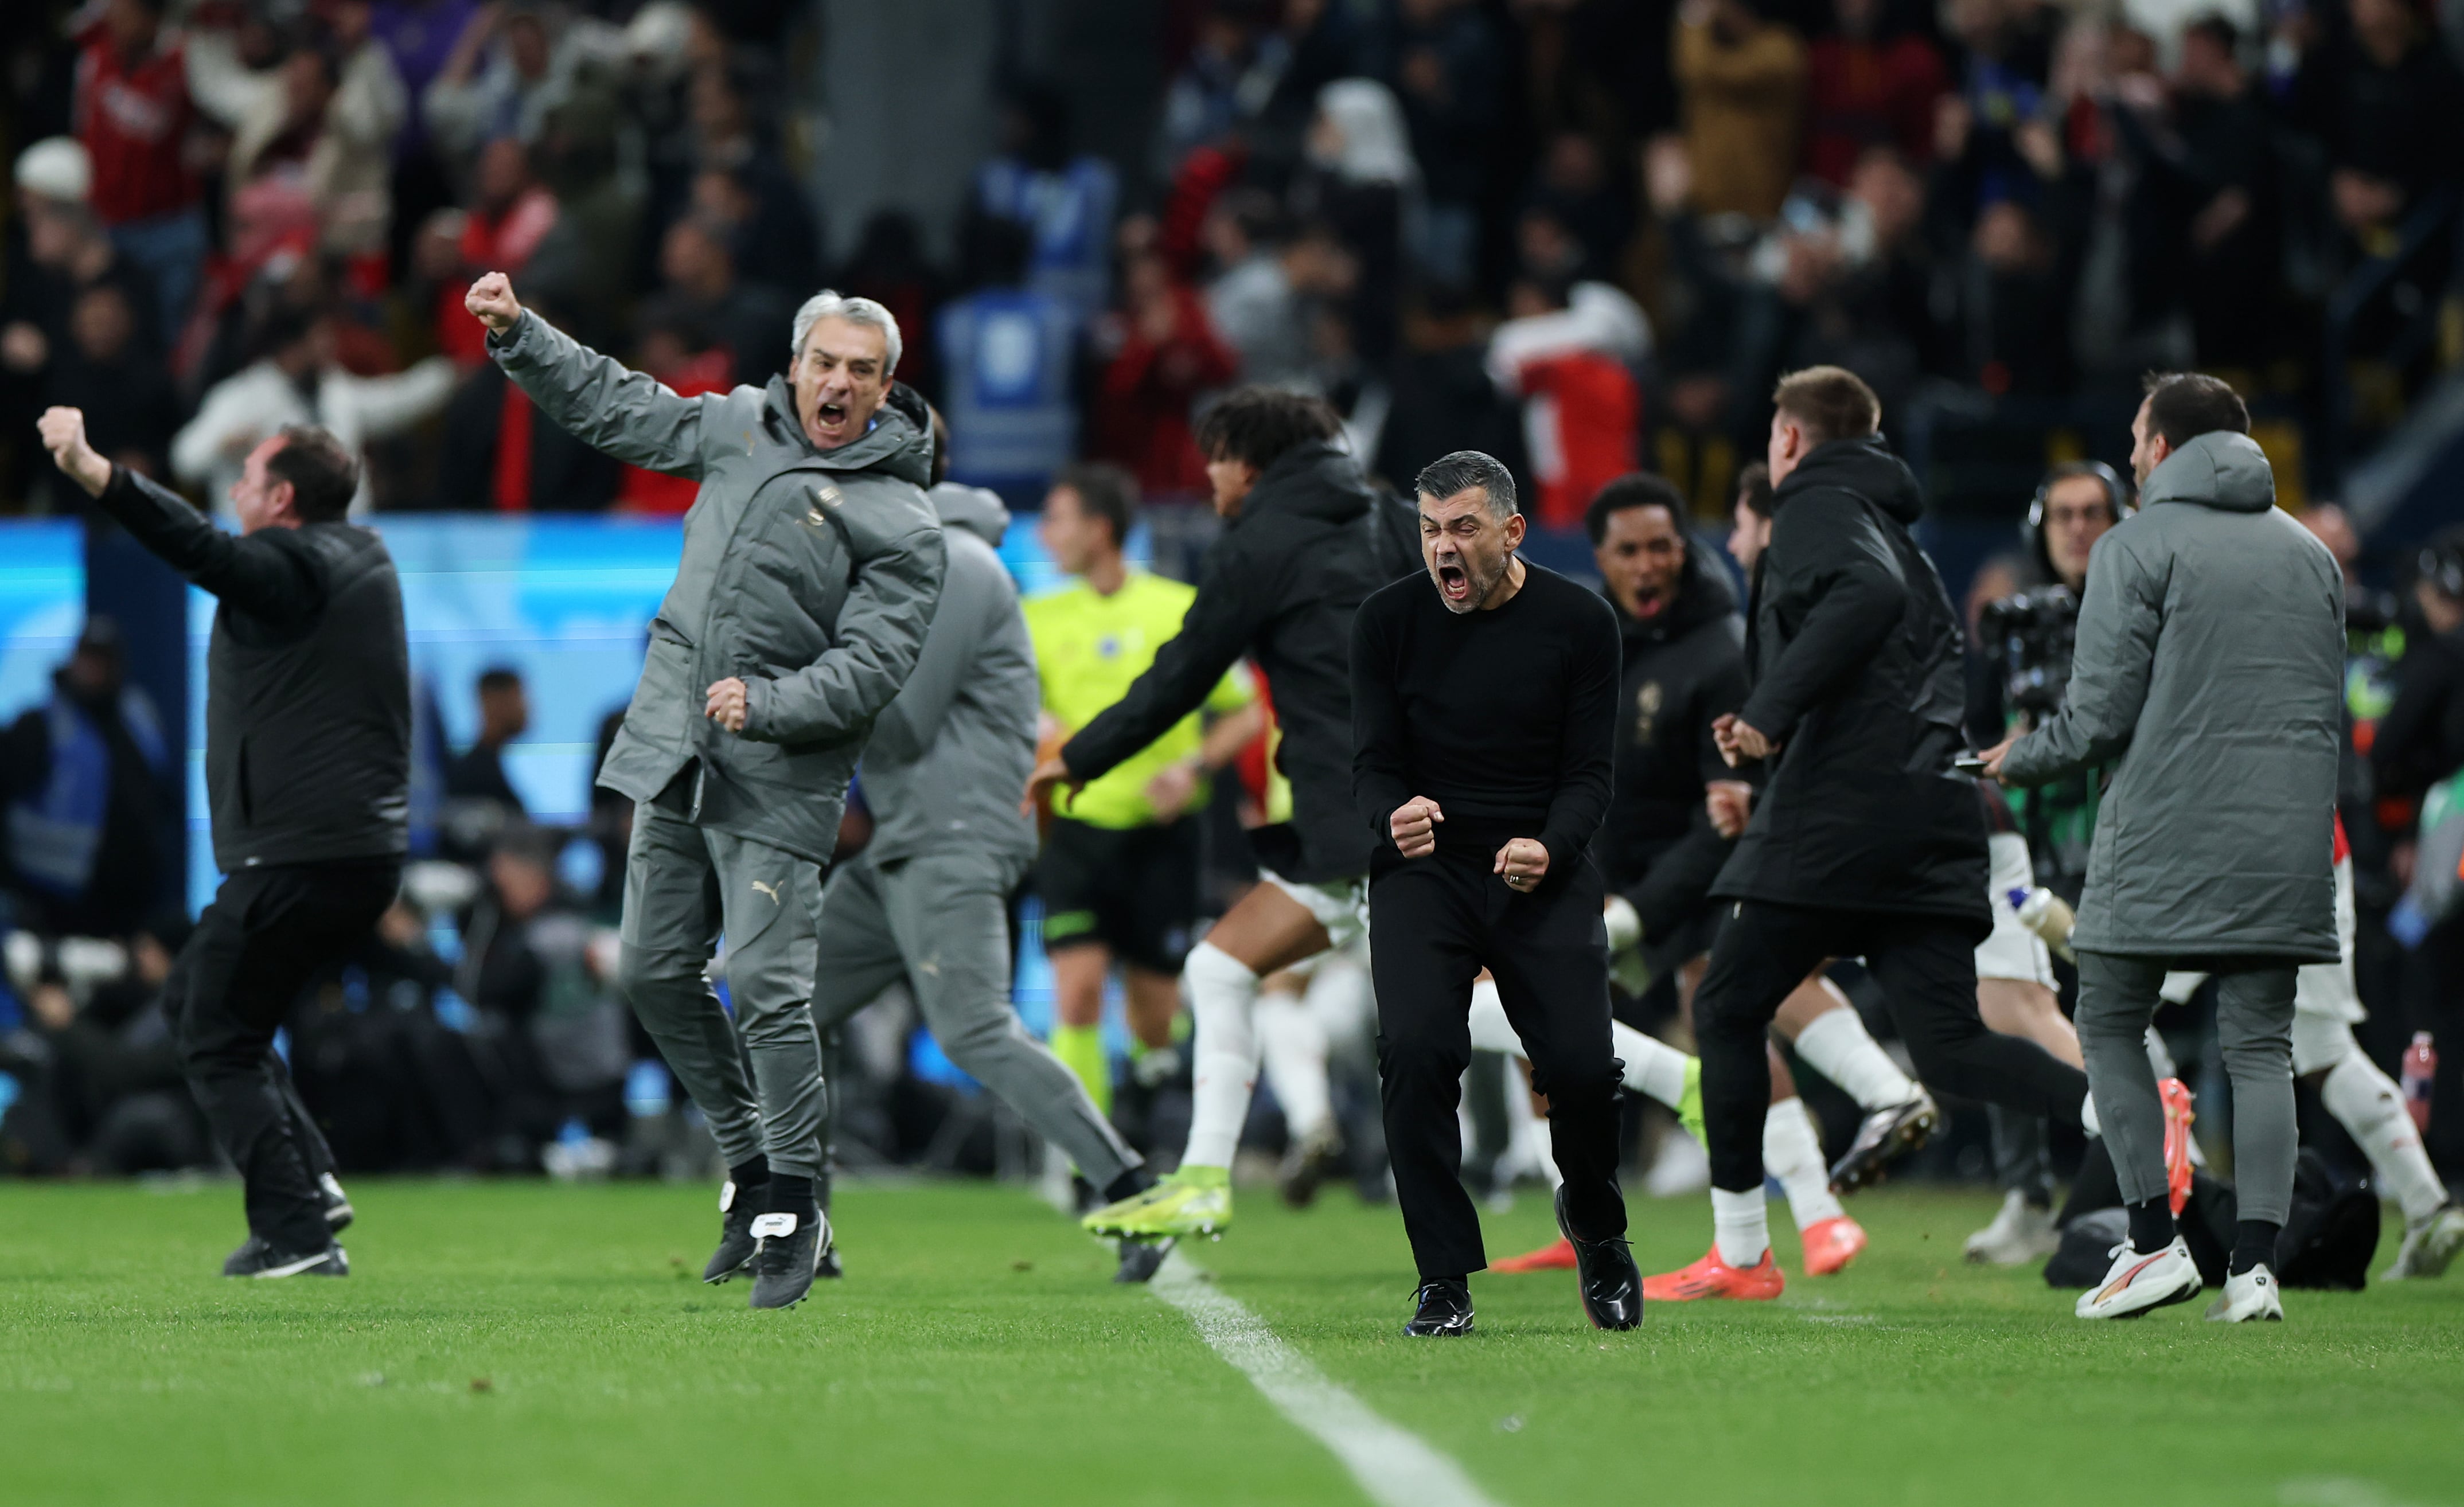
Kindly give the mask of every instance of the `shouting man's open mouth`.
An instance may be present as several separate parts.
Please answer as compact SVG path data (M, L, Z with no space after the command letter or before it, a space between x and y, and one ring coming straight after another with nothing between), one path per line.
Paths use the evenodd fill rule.
M1436 567L1437 577L1442 596L1449 603L1460 604L1467 602L1471 597L1472 583L1468 571L1459 562L1440 561Z

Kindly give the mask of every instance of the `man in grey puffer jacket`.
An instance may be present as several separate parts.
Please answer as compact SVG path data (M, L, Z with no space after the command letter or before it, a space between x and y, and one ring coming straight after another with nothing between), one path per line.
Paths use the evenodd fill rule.
M932 447L923 402L891 380L901 347L896 321L878 303L825 293L806 302L794 319L791 378L687 399L576 342L521 309L507 279L493 272L475 282L465 302L490 327L489 352L547 417L616 460L700 480L675 580L652 622L647 664L598 782L638 802L627 860L618 986L707 1120L731 1169L721 1244L704 1274L713 1282L754 1267L753 1307L788 1307L806 1295L827 1238L815 1195L825 1093L811 1001L822 866L831 861L849 779L876 720L915 666L938 599L945 564L939 523L925 494ZM703 975L722 931L733 1019Z
M1023 1029L1010 1004L1012 947L1006 906L1036 858L1037 832L1015 799L1034 763L1041 695L1032 645L1015 584L996 550L1011 516L994 492L942 481L930 493L943 525L948 566L939 606L913 674L877 722L861 769L865 797L877 823L864 851L830 874L823 894L813 1014L825 1031L862 1009L894 982L906 981L928 1028L952 1060L1013 1107L1111 1201L1142 1190L1152 1180L1067 1067ZM1124 1280L1143 1280L1167 1248L1123 1242Z
M1987 769L2010 784L2037 785L2099 763L2115 767L2101 805L2073 940L2081 977L2077 1020L2098 1115L2129 1209L2131 1235L2104 1283L2079 1299L2080 1318L2121 1317L2196 1296L2202 1285L2167 1203L2167 1108L2142 1044L2168 967L2210 971L2219 981L2218 1033L2232 1082L2239 1227L2225 1291L2207 1317L2231 1321L2282 1316L2272 1271L2275 1240L2289 1211L2297 1143L2290 1042L2299 965L2339 958L2332 853L2343 652L2342 575L2326 548L2276 507L2272 473L2233 389L2211 377L2179 374L2154 379L2133 428L2142 510L2096 542L2081 603L2068 705L2050 724L1988 753Z

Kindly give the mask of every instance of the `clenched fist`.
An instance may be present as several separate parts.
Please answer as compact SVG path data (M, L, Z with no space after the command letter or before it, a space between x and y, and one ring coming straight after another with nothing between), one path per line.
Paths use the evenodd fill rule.
M749 691L741 678L730 677L714 683L706 691L706 715L728 732L740 733L746 725L749 713Z
M59 469L91 495L99 496L111 480L112 464L93 448L87 440L83 411L74 407L53 406L38 418L38 434Z
M1425 797L1414 797L1390 814L1390 834L1401 855L1408 859L1426 856L1436 851L1435 825L1445 820L1438 802Z
M491 272L479 277L466 294L466 309L495 333L502 333L512 328L521 317L522 308L515 296L509 277L500 273Z

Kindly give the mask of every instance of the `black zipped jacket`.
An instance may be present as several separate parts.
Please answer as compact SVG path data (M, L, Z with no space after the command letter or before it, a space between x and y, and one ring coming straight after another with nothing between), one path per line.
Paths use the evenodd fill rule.
M1758 563L1747 648L1753 688L1739 716L1780 747L1747 828L1713 886L1713 895L1820 908L1937 915L1969 924L1979 941L1991 930L1985 830L1972 778L1950 766L1965 748L1960 622L1933 565L1909 532L1923 510L1917 479L1879 438L1833 441L1815 448L1776 490L1771 542Z
M98 503L141 543L218 600L208 653L206 775L215 863L226 874L252 867L401 857L407 849L410 715L407 644L399 579L384 542L373 530L340 521L227 535L173 492L118 466Z
M1353 616L1368 595L1407 570L1379 511L1394 506L1368 487L1354 463L1328 443L1310 442L1287 452L1266 469L1205 556L1183 624L1122 697L1070 738L1060 753L1074 780L1097 778L1143 749L1198 708L1232 664L1251 656L1266 681L1281 736L1276 764L1292 785L1292 819L1250 834L1260 863L1285 879L1317 885L1367 875L1372 842L1357 816L1352 793L1353 726L1349 658Z
M1611 599L1621 635L1622 655L1611 802L1600 839L1593 845L1611 888L1633 904L1648 940L1664 940L1677 932L1689 914L1702 906L1733 844L1710 825L1705 797L1707 781L1746 777L1726 768L1712 740L1711 723L1742 706L1748 692L1742 624L1730 587L1721 569L1704 567L1699 550L1689 548L1674 599L1652 619L1632 618Z

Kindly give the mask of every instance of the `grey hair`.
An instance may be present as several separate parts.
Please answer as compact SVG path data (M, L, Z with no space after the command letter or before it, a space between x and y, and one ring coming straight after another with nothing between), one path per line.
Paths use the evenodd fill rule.
M885 377L893 374L903 352L902 335L894 316L880 302L867 297L842 295L826 288L806 300L793 317L791 360L801 360L807 335L815 323L825 317L835 317L853 324L880 329L884 334L887 367Z
M1438 499L1448 498L1475 486L1482 489L1491 515L1500 521L1519 513L1516 486L1508 470L1493 456L1475 450L1461 450L1446 454L1419 472L1415 487L1419 494Z

